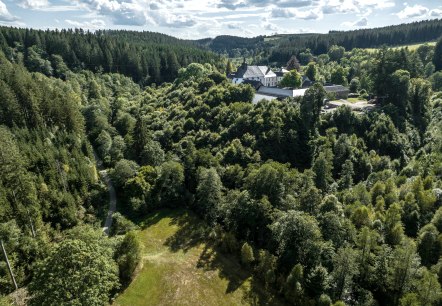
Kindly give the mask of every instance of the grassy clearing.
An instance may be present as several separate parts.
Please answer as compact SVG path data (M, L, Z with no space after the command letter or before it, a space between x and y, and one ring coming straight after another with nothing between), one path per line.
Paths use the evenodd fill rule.
M401 49L407 47L410 51L414 51L418 49L421 45L427 44L431 46L435 46L436 44L436 42L428 42L426 43L415 44L409 45L405 45L401 46L391 47L391 49L396 50ZM379 50L379 48L367 48L363 50L365 50L373 53Z
M114 304L119 306L160 305L281 305L281 303L264 295L265 290L256 283L247 271L242 268L236 259L218 252L215 248L210 246L205 238L207 231L203 223L191 212L184 210L163 210L149 216L143 223L143 229L137 234L144 245L142 266L134 280L129 286L116 300Z
M264 42L270 42L279 40L282 38L279 36L269 36L264 38Z

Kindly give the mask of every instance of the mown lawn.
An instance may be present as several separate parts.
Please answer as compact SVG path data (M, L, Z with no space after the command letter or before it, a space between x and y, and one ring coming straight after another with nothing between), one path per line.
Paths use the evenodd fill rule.
M207 229L202 221L189 211L183 210L163 210L149 216L143 223L143 229L138 234L143 246L143 262L134 280L116 300L113 304L119 306L160 305L282 305L267 295L265 290L244 270L235 258L218 252L207 243Z

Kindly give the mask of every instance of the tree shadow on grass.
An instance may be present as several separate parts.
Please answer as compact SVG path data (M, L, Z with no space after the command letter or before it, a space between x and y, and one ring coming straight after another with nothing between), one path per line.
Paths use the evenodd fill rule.
M228 285L226 289L226 294L233 293L242 287L245 293L243 299L245 303L252 305L286 305L276 297L274 293L269 290L266 290L260 281L254 276L250 267L244 267L234 255L224 253L218 246L211 243L207 243L197 263L197 267L209 271L218 271L221 278L228 280ZM247 285L243 286L245 282L249 282Z
M208 233L208 229L204 225L196 216L189 212L186 212L173 216L171 221L171 225L175 225L179 228L177 232L166 240L165 245L169 247L172 252L176 252L181 251L186 252L195 247L205 242L205 238Z
M142 229L145 229L150 227L156 224L162 220L167 217L169 217L173 218L173 220L180 217L181 215L185 214L185 210L179 210L164 209L156 211L148 216L148 218L144 217L136 222Z
M238 258L233 255L223 253L221 249L217 246L216 242L209 238L210 228L192 213L186 212L174 216L171 222L179 227L178 231L166 240L165 245L169 247L172 252L176 252L180 251L187 252L192 248L204 245L203 249L198 260L196 267L205 271L218 271L220 277L227 280L228 284L226 290L226 294L234 292L242 287L245 292L244 297L244 302L251 305L286 305L275 297L273 293L265 289L259 280L254 277L250 268L246 268L240 264ZM250 283L244 286L245 281Z

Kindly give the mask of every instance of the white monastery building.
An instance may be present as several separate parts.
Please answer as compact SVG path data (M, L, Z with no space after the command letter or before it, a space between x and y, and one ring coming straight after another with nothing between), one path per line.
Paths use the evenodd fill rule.
M243 63L234 74L229 75L229 78L232 79L232 83L236 84L240 84L247 80L248 81L256 81L261 82L263 86L270 87L275 87L278 83L278 79L276 74L269 67L265 66L253 66L246 64L248 63Z

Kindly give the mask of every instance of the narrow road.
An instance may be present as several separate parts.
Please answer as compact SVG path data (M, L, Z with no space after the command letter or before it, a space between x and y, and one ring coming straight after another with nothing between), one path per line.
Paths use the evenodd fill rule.
M109 231L112 224L113 219L112 218L113 213L116 212L116 208L117 200L115 189L110 178L108 173L106 169L104 169L103 163L96 153L94 151L94 154L97 166L99 170L100 175L103 181L107 184L109 195L109 206L108 211L104 225L103 230L103 232L107 235L109 235Z

